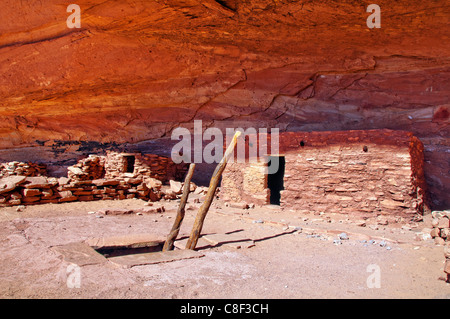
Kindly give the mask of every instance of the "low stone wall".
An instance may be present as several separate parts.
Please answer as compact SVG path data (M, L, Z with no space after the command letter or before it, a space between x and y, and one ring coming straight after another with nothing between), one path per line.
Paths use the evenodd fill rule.
M187 170L188 164L175 164L169 158L151 154L144 155L139 153L131 154L110 152L105 156L91 155L79 161L75 165L68 167L68 177L55 178L55 177L20 175L20 168L35 168L34 171L28 170L29 175L35 172L45 173L36 169L41 166L30 163L26 166L16 164L16 170L8 169L8 175L0 179L0 206L6 206L69 202L74 201L85 201L115 199L124 199L137 198L145 200L156 201L162 198L175 198L179 194L173 191L170 186L162 186L172 180L181 180ZM125 157L132 157L132 172L126 172L127 167L124 162Z
M0 163L0 178L10 176L20 175L23 176L47 176L47 168L45 164L28 162L27 163L23 162L13 161L12 162Z
M138 198L145 200L157 201L164 195L161 191L162 182L154 179L133 178L122 180L103 179L80 181L74 181L67 178L27 177L25 176L12 176L1 179L0 183L0 206L6 206L53 203L59 203L77 201L84 201L122 199Z

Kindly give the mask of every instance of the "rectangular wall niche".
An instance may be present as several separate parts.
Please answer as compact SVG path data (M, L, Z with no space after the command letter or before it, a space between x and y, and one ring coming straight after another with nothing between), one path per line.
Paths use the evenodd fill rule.
M258 205L277 204L284 208L322 212L351 214L360 213L405 214L423 213L428 211L423 170L423 144L409 132L385 130L370 130L364 131L314 132L293 132L281 133L279 147L280 170L275 174L267 175L267 162L258 158L245 163L229 163L222 176L221 193L222 198L229 201L253 203ZM268 158L273 159L274 154Z

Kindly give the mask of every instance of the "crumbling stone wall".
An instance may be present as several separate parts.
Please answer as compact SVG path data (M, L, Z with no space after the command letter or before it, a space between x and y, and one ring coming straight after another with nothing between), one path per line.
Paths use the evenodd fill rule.
M144 179L145 178L130 179L126 181L103 179L76 181L68 178L11 176L0 180L0 206L6 206L54 203L59 203L77 201L84 201L122 199L138 198L145 200L158 201L163 195L161 192L161 182L150 178Z
M103 178L105 174L105 158L102 156L93 155L89 155L88 157L79 161L75 165L68 167L68 177L73 180L78 181L91 180Z
M402 131L378 130L363 131L317 132L295 132L281 133L279 137L279 153L274 155L285 156L284 190L281 191L281 206L287 209L299 209L314 212L327 212L351 214L382 214L391 215L423 213L427 210L423 164L423 144L410 133ZM254 189L260 189L259 185L264 182L267 188L267 179L251 172L252 163L228 165L223 175L221 191L226 200L260 203L261 191L250 192ZM244 176L253 176L253 179L247 179L244 187ZM270 203L266 196L265 203Z
M178 180L182 179L187 170L188 164L175 164L169 158L151 154L143 155L139 153L131 154L110 152L105 156L91 155L79 161L74 165L68 168L68 177L57 178L40 176L36 177L15 174L11 174L0 179L0 206L10 206L23 204L28 205L33 204L56 203L75 201L85 201L115 199L125 199L136 198L147 200L156 201L167 195L167 190L163 190L163 184L173 179ZM134 156L133 172L125 172L123 160L124 156ZM29 167L35 167L31 163Z
M79 161L75 165L68 167L68 177L73 180L80 181L91 180L103 178L110 179L117 179L121 180L125 178L146 177L151 177L166 183L170 180L181 180L187 171L188 165L184 163L179 164L175 164L170 158L153 154L129 153L122 153L109 151L106 156L91 155ZM133 168L131 172L127 172L127 158L133 158Z
M47 176L47 168L45 164L39 163L26 162L11 161L13 162L0 163L0 178L3 177L16 175L29 176Z
M166 183L170 180L181 180L187 171L188 164L183 163L179 164L175 164L170 158L153 154L129 153L108 152L105 158L105 178L113 179L117 178L135 176L141 176L154 178ZM126 172L125 165L125 157L134 157L134 168L133 172Z

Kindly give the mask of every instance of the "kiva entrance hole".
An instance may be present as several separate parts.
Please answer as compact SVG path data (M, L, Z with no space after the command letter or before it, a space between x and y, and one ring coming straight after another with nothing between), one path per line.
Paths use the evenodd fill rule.
M134 248L126 247L105 248L95 249L97 252L101 254L107 258L127 255L131 255L149 253L162 251L163 245L163 243L154 246Z
M101 238L95 238L89 239L86 243L99 253L107 258L128 255L142 254L162 251L164 240L155 238L150 234L132 234L130 235Z

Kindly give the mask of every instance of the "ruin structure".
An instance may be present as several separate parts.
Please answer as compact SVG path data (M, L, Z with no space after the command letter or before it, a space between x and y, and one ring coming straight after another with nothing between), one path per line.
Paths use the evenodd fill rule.
M425 190L426 186L423 169L423 144L413 134L402 131L378 130L360 131L316 132L298 132L280 133L279 153L268 153L266 157L250 158L244 163L235 162L229 164L223 175L221 197L226 200L259 204L276 204L288 209L306 210L310 212L318 212L356 214L367 214L412 215L429 211ZM270 161L277 157L279 168L275 174L267 174ZM247 139L247 148L258 146L250 144Z
M2 167L17 168L8 170L8 176L0 179L0 206L6 206L69 202L74 201L85 201L115 199L124 199L137 198L145 200L157 201L167 194L162 192L162 185L171 180L178 180L183 177L187 169L187 164L175 164L169 158L152 154L108 152L106 156L91 155L79 161L75 165L68 167L68 177L49 177L44 174L24 174L24 166L33 167L41 167L41 165L30 163L24 163L14 162L17 164L5 163Z

